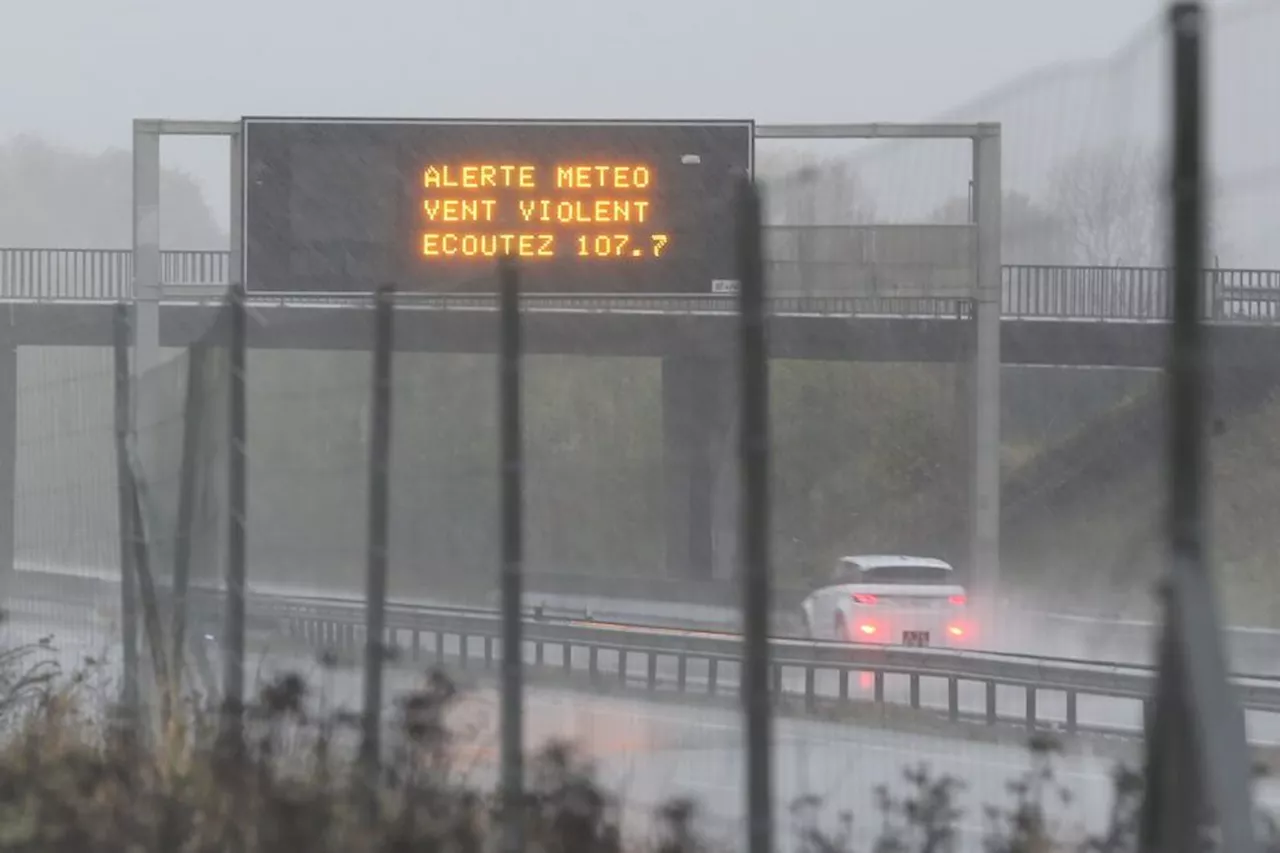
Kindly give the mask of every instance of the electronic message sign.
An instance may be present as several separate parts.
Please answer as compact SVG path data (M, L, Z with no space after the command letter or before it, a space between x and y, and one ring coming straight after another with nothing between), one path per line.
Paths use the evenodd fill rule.
M736 180L752 171L754 128L751 121L659 122L367 120L250 118L243 119L245 205L243 212L245 283L254 292L367 292L391 282L402 292L470 293L494 291L498 258L509 254L520 263L524 290L546 293L706 293L721 290L735 278L732 202Z

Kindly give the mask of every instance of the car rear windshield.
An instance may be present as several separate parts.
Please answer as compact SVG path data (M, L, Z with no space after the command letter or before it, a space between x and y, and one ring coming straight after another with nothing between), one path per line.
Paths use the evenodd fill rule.
M951 570L933 566L905 564L872 568L863 571L861 575L862 582L878 584L947 584L954 583Z

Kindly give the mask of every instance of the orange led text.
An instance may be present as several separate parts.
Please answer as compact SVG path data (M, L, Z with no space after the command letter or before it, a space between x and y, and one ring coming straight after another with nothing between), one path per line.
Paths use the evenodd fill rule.
M423 188L434 189L444 188L449 189L511 188L530 189L535 187L536 169L533 165L503 164L443 165L428 165L423 172Z
M444 199L428 198L423 201L424 211L428 220L446 222L485 221L493 221L497 202L493 199Z
M647 166L639 165L611 165L597 164L560 166L556 168L556 187L576 189L647 189L651 182L651 173Z
M609 199L579 200L523 199L518 202L521 218L525 221L572 223L587 223L646 222L650 202L646 200L623 200Z
M524 257L551 257L555 255L555 236L548 234L511 233L494 233L488 234L441 232L428 232L423 234L422 255L429 257L484 257L493 258L505 255Z

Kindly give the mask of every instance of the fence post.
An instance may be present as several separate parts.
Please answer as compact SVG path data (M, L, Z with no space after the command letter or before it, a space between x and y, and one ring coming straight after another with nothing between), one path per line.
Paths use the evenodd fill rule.
M742 509L743 605L744 658L742 680L746 721L748 850L752 853L773 853L770 670L768 638L770 616L769 537L769 499L768 366L766 345L760 196L750 179L742 180L737 205L737 240L740 318L740 430L743 497Z
M166 663L159 598L152 571L147 520L144 510L148 503L145 497L146 481L138 475L143 469L136 455L126 441L128 465L128 495L132 517L133 548L134 558L131 565L136 596L136 606L141 612L141 623L150 653L154 683L151 689L159 692L162 724L168 725L172 708L167 677L169 669Z
M171 625L170 662L170 685L175 694L181 694L187 631L188 592L193 548L194 513L196 500L200 441L204 433L202 427L204 421L206 348L202 343L195 343L188 349L188 370L183 419L182 452L176 525Z
M223 694L222 735L227 746L237 750L243 747L242 727L244 699L247 474L246 467L246 377L247 322L244 283L232 285L228 293L230 366L229 389L228 518L225 631L222 644L223 664Z
M1206 441L1203 404L1208 353L1203 325L1205 202L1202 52L1205 11L1199 2L1178 2L1170 6L1169 33L1172 46L1172 167L1170 175L1172 271L1174 319L1169 374L1169 485L1168 526L1171 566L1166 587L1155 699L1147 723L1147 760L1140 842L1142 851L1167 853L1202 849L1201 829L1211 823L1221 831L1221 849L1244 853L1256 850L1249 753L1242 714L1227 676L1216 598L1206 559L1204 490Z
M361 752L371 804L376 804L376 786L381 753L380 744L381 709L383 694L383 679L389 523L389 477L391 426L391 381L393 344L393 288L386 284L376 293L372 369L371 424L368 491L365 661L364 666L363 729Z
M501 677L501 718L502 798L505 853L524 853L523 754L523 685L522 584L523 533L522 500L521 341L519 274L513 259L504 256L499 268L500 306L499 375L500 459L501 491L500 495L502 644Z
M126 302L116 303L113 320L114 378L114 433L117 468L118 523L120 540L122 673L120 703L127 735L135 736L140 700L138 681L138 644L136 582L134 568L136 531L133 498L132 468L129 463L127 442L131 423L131 380L129 358L131 339L130 307Z

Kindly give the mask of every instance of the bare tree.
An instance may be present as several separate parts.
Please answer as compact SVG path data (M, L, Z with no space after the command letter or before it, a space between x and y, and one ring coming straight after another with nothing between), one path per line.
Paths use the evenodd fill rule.
M1166 264L1164 236L1168 227L1165 219L1167 187L1166 165L1159 153L1138 144L1121 142L1102 148L1084 150L1062 162L1053 173L1049 193L1052 220L1056 221L1064 257L1056 262L1103 266L1162 266ZM1221 204L1225 197L1219 182L1214 181L1209 186L1206 259L1211 266L1222 261L1229 247L1221 226Z
M1002 261L1007 264L1060 264L1070 262L1070 255L1063 223L1052 211L1038 204L1025 194L1017 191L1004 194L1002 205ZM971 200L963 196L949 199L932 214L930 221L939 224L962 224L972 221Z
M1149 149L1139 145L1121 142L1106 147L1081 151L1061 163L1051 176L1049 196L1053 216L1061 223L1072 263L1105 266L1141 266L1163 264L1161 172L1157 159Z
M832 226L870 224L874 216L874 205L850 163L835 159L819 159L779 153L773 157L762 158L757 169L769 192L769 213L773 223L785 225L821 225Z
M89 154L57 146L36 137L22 136L0 142L0 245L33 248L77 248L124 249L131 243L132 158L128 151L112 149L99 154ZM198 183L188 175L172 169L161 170L161 245L173 249L225 249L228 237L218 225Z

